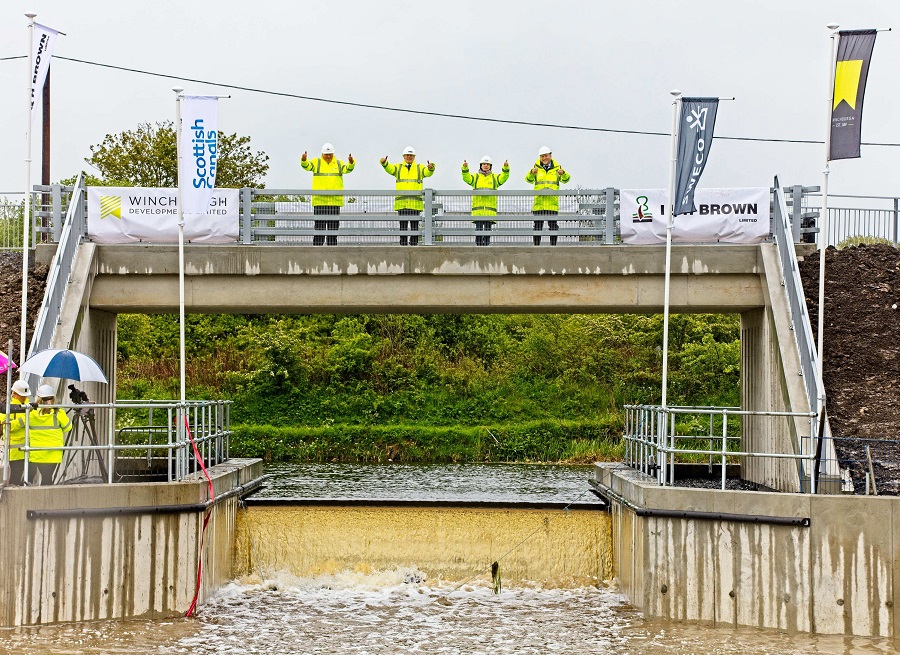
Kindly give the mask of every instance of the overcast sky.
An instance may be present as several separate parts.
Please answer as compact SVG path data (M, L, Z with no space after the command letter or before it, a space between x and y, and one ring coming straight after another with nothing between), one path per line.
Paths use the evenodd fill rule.
M4 0L0 25L0 58L27 54L26 10L38 13L37 21L68 34L58 39L54 54L101 63L276 92L418 110L541 123L668 133L671 126L671 88L689 94L737 98L720 105L715 135L822 141L827 124L829 21L846 29L895 28L878 35L867 86L862 142L900 143L900 3L895 0L693 0L644 0L549 3L530 0L479 2L346 1L126 0ZM663 188L667 185L670 144L668 137L502 124L365 109L172 80L55 59L52 68L52 126L51 175L54 181L88 167L82 161L106 135L175 117L173 85L193 93L232 94L219 105L220 130L252 136L253 147L269 154L268 188L308 188L311 178L297 163L304 149L317 154L325 140L334 144L341 159L351 152L358 160L357 170L344 181L351 189L383 189L392 186L377 160L387 154L394 162L407 144L438 165L430 186L437 189L463 189L458 167L489 153L497 163L508 157L513 170L508 188L528 188L523 178L543 144L571 174L573 187ZM784 184L821 184L824 146L715 140L701 187L769 186L777 173ZM5 100L0 107L3 158L0 162L0 191L24 188L26 60L0 61ZM861 159L832 162L831 192L900 196L900 147L863 146ZM40 138L35 133L33 181L40 180Z

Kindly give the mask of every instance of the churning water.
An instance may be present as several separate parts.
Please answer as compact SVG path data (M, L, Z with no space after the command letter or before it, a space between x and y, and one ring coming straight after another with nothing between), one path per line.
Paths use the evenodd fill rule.
M899 652L891 640L791 635L770 631L699 626L647 620L625 603L613 587L587 585L562 588L545 583L509 582L495 595L489 577L460 582L430 578L415 567L380 570L344 570L299 577L283 571L262 571L265 581L253 573L222 588L202 606L197 617L155 621L112 621L0 630L0 653L33 654L232 654L293 653L381 655L407 653L517 655L543 654L752 655L849 655ZM442 467L345 467L319 466L273 468L274 482L267 495L307 497L457 500L573 501L584 493L587 469L530 466Z

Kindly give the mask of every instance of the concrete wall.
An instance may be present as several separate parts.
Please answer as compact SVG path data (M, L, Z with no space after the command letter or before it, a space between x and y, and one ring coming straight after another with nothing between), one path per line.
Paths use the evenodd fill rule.
M737 492L661 487L647 476L613 464L597 464L594 478L621 500L612 499L612 540L616 572L622 592L648 617L825 634L900 637L896 610L900 573L900 497L849 497L759 492ZM760 518L757 523L687 518L639 516L634 508L752 515ZM765 516L810 518L809 527L765 524Z
M204 513L196 510L160 514L152 508L169 505L193 505L208 500L207 481L201 477L180 483L161 483L5 488L0 499L0 524L3 528L0 552L4 575L0 578L0 626L18 626L101 619L169 617L183 615L193 600ZM231 579L237 500L234 496L214 506L203 545L203 573L200 601L211 591ZM209 470L218 496L261 475L260 460L233 460ZM137 514L122 514L111 511L102 516L80 515L29 519L28 512L117 507L149 509Z

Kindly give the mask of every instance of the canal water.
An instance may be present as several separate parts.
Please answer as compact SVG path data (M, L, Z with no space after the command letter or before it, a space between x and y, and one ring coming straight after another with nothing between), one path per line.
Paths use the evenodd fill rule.
M57 653L213 654L300 653L379 655L401 653L445 654L482 653L493 655L564 653L568 655L594 654L703 655L895 654L899 652L892 640L794 635L768 631L687 625L648 620L626 603L613 586L597 585L566 587L536 583L515 583L494 594L490 579L481 578L462 583L425 579L413 568L379 570L345 570L310 576L295 576L280 570L251 574L226 586L202 606L196 618L153 621L118 621L0 630L0 653L32 654ZM271 497L510 501L527 502L585 502L592 498L586 484L589 467L491 465L440 467L306 465L271 467L272 483L261 495Z

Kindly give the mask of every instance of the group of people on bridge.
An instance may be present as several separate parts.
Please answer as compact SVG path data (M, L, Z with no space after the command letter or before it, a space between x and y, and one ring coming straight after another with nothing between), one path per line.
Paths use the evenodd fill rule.
M301 157L301 167L312 173L312 191L340 191L344 189L343 177L354 170L356 161L350 153L345 161L336 158L332 143L324 143L320 157L310 159L305 151ZM427 161L425 165L416 163L416 150L409 145L402 153L402 162L390 163L387 156L380 159L380 164L385 172L395 178L395 188L399 191L422 191L424 179L433 175L436 167L434 162ZM539 148L537 160L525 176L525 180L537 191L546 190L558 191L561 184L569 182L571 176L553 157L550 147ZM475 190L496 190L509 179L510 171L509 161L504 161L500 174L493 173L493 160L485 154L473 175L466 160L462 162L461 172L463 181ZM400 231L419 231L419 218L424 208L422 195L404 194L395 197L393 208L401 218L399 224ZM497 196L489 194L473 195L471 211L476 232L490 232L497 212ZM318 216L338 216L344 203L343 195L312 195L313 215ZM313 245L337 245L338 218L315 218L314 229L331 233L313 237ZM559 215L558 195L535 195L531 214L542 217ZM401 245L418 245L418 236L405 234L399 238ZM485 246L490 245L490 235L476 235L476 245ZM544 218L534 219L534 230L539 233L543 228ZM551 232L558 231L558 221L547 218L548 227ZM533 245L541 245L541 235L533 235ZM550 245L557 245L557 235L550 235Z

